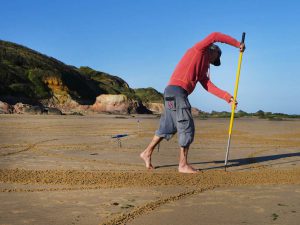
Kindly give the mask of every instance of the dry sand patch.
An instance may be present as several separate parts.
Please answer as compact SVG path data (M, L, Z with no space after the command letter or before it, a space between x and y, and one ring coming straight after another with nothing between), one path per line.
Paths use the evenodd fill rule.
M288 187L277 190L280 195L300 183L300 136L300 121L272 121L253 119L236 119L233 132L229 171L224 173L223 165L227 139L228 119L195 120L196 128L195 140L190 151L190 162L196 167L202 169L201 173L194 175L177 174L178 147L176 134L169 142L162 142L159 152L154 151L153 162L157 169L151 172L147 171L138 156L151 139L154 132L158 125L158 118L154 116L146 117L142 116L119 118L112 115L68 116L36 116L0 115L1 124L0 131L0 183L1 209L0 224L116 224L133 223L147 215L152 216L151 212L158 212L162 209L169 210L169 205L175 205L184 200L187 209L197 206L201 208L194 199L201 200L204 193L222 193L234 196L232 190L247 193L248 189L242 188L265 185L263 187ZM129 134L122 141L122 148L110 137L117 134ZM267 194L267 188L262 187L256 193ZM210 204L209 198L204 198L205 203ZM241 199L241 209L246 210ZM270 198L268 202L276 201ZM295 210L300 211L298 205Z
M190 225L194 224L217 225L222 224L226 225L239 224L259 224L296 225L299 223L300 215L299 197L300 185L279 185L273 186L267 185L265 186L258 185L251 186L224 188L220 188L196 194L191 197L178 200L164 205L153 211L144 214L127 223L130 225L136 225L141 224L145 225L166 224L174 224L172 225L183 224Z

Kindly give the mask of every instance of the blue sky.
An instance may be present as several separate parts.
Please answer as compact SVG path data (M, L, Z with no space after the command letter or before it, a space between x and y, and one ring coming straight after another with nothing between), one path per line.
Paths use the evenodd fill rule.
M52 0L13 0L9 1L0 0L1 9L0 20L0 39L15 42L36 50L71 65L78 66L87 66L124 78L132 88L145 87L154 87L162 93L174 69L186 50L212 32L219 31L240 40L242 32L246 32L246 44L247 48L244 54L238 95L239 109L249 112L255 112L260 110L293 114L300 114L300 91L299 87L300 81L299 67L300 35L299 25L300 17L300 4L297 0L275 1L250 0L246 1L222 0L207 1L197 0L86 0L82 1ZM220 88L233 94L239 51L234 48L221 43L222 53L222 67L211 67L211 80ZM229 105L224 101L208 93L198 84L195 90L190 96L191 105L208 112L212 110L223 111L230 111Z

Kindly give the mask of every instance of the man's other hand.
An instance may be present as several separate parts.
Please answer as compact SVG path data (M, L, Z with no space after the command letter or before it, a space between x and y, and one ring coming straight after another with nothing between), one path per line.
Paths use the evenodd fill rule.
M235 102L233 96L230 100L229 104L231 105L231 109L233 106L235 110L236 109L238 104L238 103L236 100Z

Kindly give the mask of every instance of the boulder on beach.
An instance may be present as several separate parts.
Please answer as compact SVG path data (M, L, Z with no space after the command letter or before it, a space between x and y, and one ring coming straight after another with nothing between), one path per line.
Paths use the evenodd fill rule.
M92 110L98 112L120 113L126 114L129 113L130 109L133 108L133 102L124 95L123 94L115 95L108 94L104 94L97 97L95 102L91 107Z
M150 113L151 115L151 111L146 108L141 102L133 100L122 94L115 95L109 94L102 94L97 97L95 102L90 108L92 111L97 112L117 113L121 114L138 113Z
M18 103L13 106L13 112L17 114L29 114L33 115L38 114L42 114L44 110L43 107L35 105L35 106L30 105L28 104Z
M9 114L13 113L13 107L5 102L0 101L0 114Z
M59 109L51 107L45 107L44 112L45 114L52 115L62 115L63 114Z
M164 111L164 104L162 103L154 103L148 102L150 103L145 103L145 106L151 111L155 114L162 114Z

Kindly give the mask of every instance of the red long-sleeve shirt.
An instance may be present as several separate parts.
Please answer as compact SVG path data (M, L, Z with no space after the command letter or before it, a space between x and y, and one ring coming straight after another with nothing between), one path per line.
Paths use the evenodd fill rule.
M218 32L214 32L188 50L178 64L173 73L168 84L169 85L174 85L179 86L186 90L190 94L192 93L198 81L199 81L204 88L209 92L229 102L232 96L227 92L220 89L213 84L207 74L208 72L210 62L209 61L209 53L208 48L212 43L217 42L222 42L236 47L240 47L240 42L233 38L227 35Z

